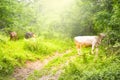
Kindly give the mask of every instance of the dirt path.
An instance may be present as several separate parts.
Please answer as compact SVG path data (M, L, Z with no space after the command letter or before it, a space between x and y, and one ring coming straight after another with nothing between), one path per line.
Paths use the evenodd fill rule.
M62 71L63 70L58 70L60 71L57 71L55 75L51 75L51 74L43 76L37 80L58 80L59 77Z
M67 50L66 52L62 54L61 52L61 54L56 52L54 55L54 56L49 57L43 60L44 61L38 61L40 60L33 62L27 61L25 67L17 68L15 70L12 76L15 80L26 80L26 79L30 74L34 72L34 70L41 70L44 66L48 64L48 62L59 56L61 56L70 52L70 50ZM57 72L55 76L57 76L59 75L61 71L58 71L58 74ZM40 80L45 80L43 76L43 79L41 78ZM57 77L55 77L55 78L56 78Z
M66 62L60 65L58 70L57 71L54 75L51 74L45 75L38 79L39 80L58 80L61 73L64 71L63 68L64 67L70 63L68 62L72 62L74 58L75 60L76 56L72 56L70 57L68 58L70 59L66 60ZM53 68L54 68L54 67L53 66Z

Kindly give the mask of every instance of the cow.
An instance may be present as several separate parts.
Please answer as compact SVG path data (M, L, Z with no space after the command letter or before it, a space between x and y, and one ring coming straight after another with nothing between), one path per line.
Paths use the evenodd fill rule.
M13 31L9 33L10 37L10 40L17 40L17 33L14 31Z
M99 44L100 44L102 40L105 36L105 34L103 33L101 33L97 36L80 36L74 37L74 42L75 40L76 47L78 50L78 54L81 55L81 48L84 47L92 46L91 54L92 52L92 55L95 48L98 50L98 48L97 48ZM97 53L96 52L96 54L97 54Z
M34 38L35 38L35 34L32 32L28 32L26 33L25 34L25 39Z

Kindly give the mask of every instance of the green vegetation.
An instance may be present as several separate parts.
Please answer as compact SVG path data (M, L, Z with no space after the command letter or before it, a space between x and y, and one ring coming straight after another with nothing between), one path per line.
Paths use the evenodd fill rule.
M60 76L59 80L118 80L120 79L119 75L120 77L120 68L119 70L120 65L120 63L119 65L120 60L119 58L114 56L105 58L106 57L101 57L101 58L96 61L98 62L93 62L90 58L90 56L86 56L86 59L84 60L82 60L78 57L66 67L64 73Z
M71 57L78 55L75 53L75 51L70 52L72 51L68 52L70 53L65 53L65 52L61 54L58 56L57 56L46 65L45 66L42 70L38 71L34 71L34 73L30 75L27 79L27 80L31 80L31 79L35 80L40 78L44 76L50 76L48 75L54 76L56 73L61 71L64 67L68 65L68 64L71 60L70 61Z
M57 52L62 52L66 50L71 48L72 47L72 43L71 45L72 41L70 40L63 40L65 41L56 39L45 40L40 39L36 40L38 41L25 43L25 49L37 54L44 55L49 55L54 52L59 51ZM67 43L68 42L70 43Z
M60 54L48 62L40 71L36 71L27 78L29 80L34 80L39 79L44 76L49 75L55 76L58 71L61 71L61 74L59 76L59 80L120 80L120 68L119 70L120 64L120 0L0 0L0 80L9 80L16 67L23 67L27 61L34 61L38 60L43 61L49 57L53 57L57 51L58 54ZM90 54L90 48L82 48L83 54L82 56L77 55L77 51L74 44L73 39L75 36L92 35L96 35L102 32L106 34L105 38L102 42L99 47L99 55L95 60L94 55ZM9 41L9 31L13 31L17 32L18 39L15 41ZM23 39L26 32L32 32L36 35L35 39L32 38L27 40ZM70 49L70 52L65 52Z
M19 67L24 65L26 61L33 61L38 59L42 60L46 57L48 56L52 56L54 54L52 53L59 52L63 52L68 49L71 49L72 47L72 45L67 43L66 42L66 41L70 43L72 43L72 41L64 40L65 41L55 39L53 40L35 39L37 40L35 41L31 40L33 39L26 40L22 39L24 40L12 41L8 41L10 40L6 37L5 39L1 38L4 40L1 40L0 45L1 43L0 48L0 75L4 76L8 75L12 73L15 67ZM3 37L2 35L1 37ZM57 44L59 45L56 45Z

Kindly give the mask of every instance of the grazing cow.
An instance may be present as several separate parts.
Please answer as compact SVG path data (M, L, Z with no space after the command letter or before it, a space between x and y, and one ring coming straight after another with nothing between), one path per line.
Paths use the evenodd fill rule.
M92 46L92 50L91 51L93 55L94 48L97 48L100 43L101 43L101 41L105 36L105 34L101 33L97 36L78 36L74 38L76 46L78 50L78 54L80 55L82 46L83 47ZM98 50L99 49L97 49L97 50ZM97 54L97 53L96 52L96 54Z
M17 33L14 31L9 33L10 35L10 40L17 40Z
M25 39L34 38L35 36L35 34L31 32L27 32L25 35Z

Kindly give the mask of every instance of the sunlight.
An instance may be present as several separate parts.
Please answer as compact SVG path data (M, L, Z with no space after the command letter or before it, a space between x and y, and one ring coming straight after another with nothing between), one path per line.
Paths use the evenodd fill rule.
M59 12L63 11L66 7L70 6L73 1L74 0L43 0L43 5L48 11L51 10L49 11L54 11L57 12L55 11Z
M70 9L70 8L74 3L76 1L72 0L41 0L40 3L42 7L41 10L42 8L42 14L47 18L49 18L47 19L51 21L46 21L47 23L53 21L54 23L54 21L58 22L61 18L61 17L66 11Z

